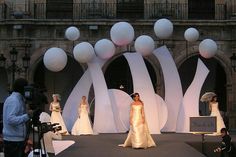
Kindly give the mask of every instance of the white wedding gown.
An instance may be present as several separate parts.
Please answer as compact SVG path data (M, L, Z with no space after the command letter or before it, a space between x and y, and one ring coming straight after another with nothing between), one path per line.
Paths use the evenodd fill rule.
M90 120L88 115L89 113L88 114L87 104L82 104L81 102L79 109L78 114L79 112L79 116L73 126L72 131L71 130L72 135L85 135L94 134L92 128Z
M144 105L131 105L133 112L132 125L130 126L130 130L124 144L122 144L118 145L124 147L141 148L145 148L152 147L156 146L156 145L149 132L149 130L146 122L142 123L143 119L141 114L143 106Z
M59 132L63 134L68 134L68 132L63 119L60 111L60 105L61 104L52 102L51 105L52 110L50 122L53 124L55 123L59 123L59 124L62 128Z
M209 135L219 135L222 133L220 132L222 128L225 128L225 125L222 117L218 108L218 102L214 102L216 103L211 103L211 112L210 116L215 116L216 118L217 123L216 126L217 124L217 129L215 133Z

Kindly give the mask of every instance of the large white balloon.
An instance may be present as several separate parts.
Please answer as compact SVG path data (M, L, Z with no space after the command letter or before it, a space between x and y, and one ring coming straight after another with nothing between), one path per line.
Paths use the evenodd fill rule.
M115 47L112 41L111 41L107 39L103 39L99 40L95 45L94 48L96 53L100 58L104 59L108 59L112 57L115 53Z
M185 31L184 35L185 39L190 42L194 42L198 40L199 36L199 33L197 29L193 28L189 28Z
M69 40L73 41L77 40L80 36L80 32L78 28L73 26L72 26L68 28L67 28L65 32L65 37Z
M116 45L121 46L127 45L133 41L134 37L134 30L132 26L132 25L126 22L119 22L115 24L114 24L111 29L110 32L111 39Z
M53 47L53 48L48 49L44 55L43 60L44 64L47 69L51 71L56 72L63 70L67 63L67 56L65 52L60 48Z
M157 37L161 39L166 39L170 37L172 35L173 31L173 25L171 21L167 19L160 19L156 21L154 26L154 30Z
M87 42L83 42L78 44L74 47L73 52L74 57L78 62L82 63L85 63L91 61L95 54L93 46L89 43Z
M217 46L216 42L211 39L206 39L202 41L199 45L199 51L201 56L205 58L210 58L212 57L216 54L217 50Z
M140 53L143 55L141 56L146 56L150 54L151 54L154 49L155 46L154 41L151 37L146 35L141 35L143 36L139 36L135 41L135 50Z

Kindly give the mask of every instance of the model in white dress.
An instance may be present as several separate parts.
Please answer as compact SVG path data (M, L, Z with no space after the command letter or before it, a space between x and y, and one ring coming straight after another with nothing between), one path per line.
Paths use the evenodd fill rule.
M221 132L220 132L222 128L225 128L225 125L222 117L219 110L218 106L217 97L213 97L212 99L213 100L209 102L209 107L211 112L210 116L215 116L216 118L216 127L217 129L215 133L211 134L212 135L221 135Z
M72 135L89 135L94 134L93 131L90 120L89 115L89 109L87 101L86 102L86 97L84 96L83 95L82 100L79 106L78 111L78 117L76 121L73 126L72 131L71 130Z
M59 132L62 134L69 134L68 132L65 124L61 114L61 109L59 101L60 101L60 95L58 94L53 94L53 102L51 102L49 110L51 111L51 117L50 121L53 125L55 123L59 123L59 124L61 127L62 128Z
M148 126L145 120L144 110L144 106L142 102L139 98L139 94L135 92L134 97L134 101L131 105L130 114L130 130L124 144L120 144L119 146L126 147L138 148L142 148L155 147L156 145L149 132Z

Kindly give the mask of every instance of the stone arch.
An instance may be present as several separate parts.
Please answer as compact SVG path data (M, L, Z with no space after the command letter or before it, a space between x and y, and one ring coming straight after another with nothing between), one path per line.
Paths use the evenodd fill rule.
M232 84L232 75L230 62L230 58L225 55L223 51L219 50L218 50L217 54L214 57L220 64L223 68L226 74L227 82L228 84ZM175 60L177 68L185 61L193 56L198 55L199 55L198 48L198 46L193 46L188 48L188 55L186 58L186 50L184 50L181 52L179 53L182 54L175 58Z
M217 54L213 57L221 67L225 73L226 83L226 88L225 86L226 92L226 102L225 102L227 106L227 112L230 112L232 108L232 97L233 95L232 90L232 86L233 78L231 68L230 59L223 51L219 50L218 50ZM186 56L185 50L182 51L179 56L175 58L175 61L178 69L185 61L186 61L190 58L194 56L199 55L198 48L198 46L193 46L188 48L188 56Z
M144 57L145 62L147 66L148 71L153 71L153 73L151 73L149 72L153 85L155 91L157 90L156 87L157 87L157 83L155 83L159 80L157 78L161 77L159 76L160 72L159 68L156 63L157 61L152 58L155 58L150 56L148 57ZM122 57L123 53L128 52L126 51L124 52L122 52L118 53L110 59L104 64L103 68L102 68L105 75L104 76L106 75L107 70L109 67L113 62L121 57ZM151 74L155 73L154 74L154 75ZM127 65L128 67L128 62Z
M62 103L61 101L62 108L67 99L68 95L84 72L85 66L77 62L70 53L67 53L68 59L67 65L66 66L62 71L58 72L52 72L45 68L43 64L43 56L46 51L48 47L44 48L41 48L36 50L31 57L29 79L31 83L34 83L40 86L39 88L45 88L47 89L47 93L45 93L48 99L51 101L51 95L55 92L57 92L62 95ZM45 106L45 110L47 111L49 107ZM38 79L38 82L37 79L38 77L42 77ZM61 84L58 87L57 84ZM53 47L53 45L50 46Z

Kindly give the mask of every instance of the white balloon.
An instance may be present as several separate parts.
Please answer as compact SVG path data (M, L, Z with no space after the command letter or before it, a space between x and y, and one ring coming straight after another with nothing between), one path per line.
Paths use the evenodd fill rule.
M198 40L199 36L199 33L197 29L193 28L189 28L185 31L184 35L185 39L190 42L194 42Z
M74 47L73 52L74 57L78 62L82 63L85 63L91 61L95 54L93 46L89 43L87 42L83 42L78 44Z
M80 32L78 28L73 26L72 26L68 28L67 28L65 32L65 37L69 40L73 41L77 40L80 36Z
M201 56L205 58L210 58L212 57L216 54L217 50L217 46L216 42L211 39L206 39L202 41L199 45L199 51Z
M108 59L112 57L115 53L115 47L112 41L111 41L107 39L102 39L100 40L96 43L94 47L95 51L98 56L99 57L103 59Z
M160 19L155 22L154 29L156 36L161 39L166 39L170 37L172 35L173 31L173 25L171 21L167 19L163 19L165 18L161 19Z
M141 56L147 56L147 55L151 54L154 49L155 45L154 41L151 37L146 35L141 35L143 36L139 36L135 41L135 50L140 53L143 55Z
M43 60L44 64L47 69L51 71L56 72L63 70L67 63L67 56L65 52L60 48L53 47L53 48L48 49L44 55Z
M41 154L41 150L39 149L35 149L35 150L30 152L28 155L28 157L32 157L37 156L38 157L42 157L42 152L44 154L45 153L43 149ZM34 152L37 153L39 153L39 156L38 154L34 154ZM48 157L48 155L46 152L46 157Z
M119 22L115 24L114 24L111 29L110 32L111 39L115 44L119 46L123 46L128 44L132 42L134 38L134 30L131 24L130 24L126 22Z

